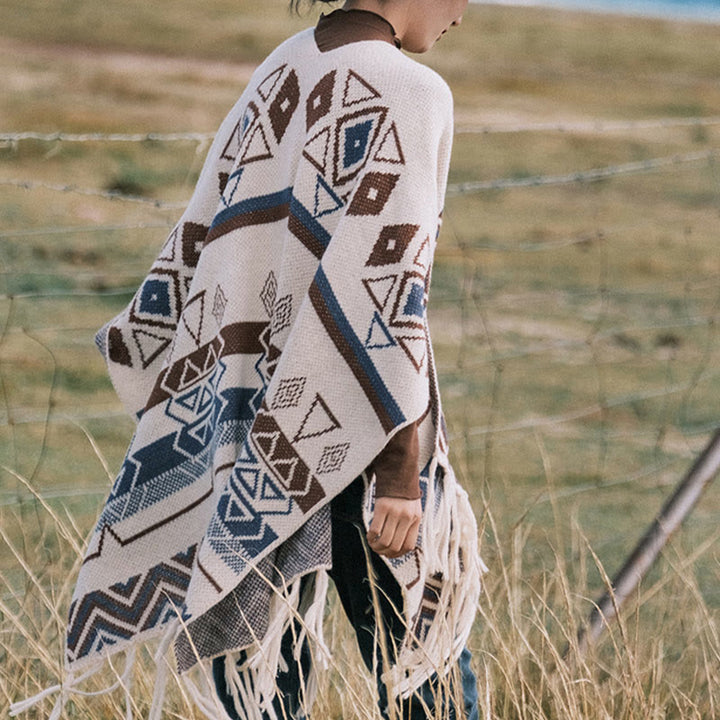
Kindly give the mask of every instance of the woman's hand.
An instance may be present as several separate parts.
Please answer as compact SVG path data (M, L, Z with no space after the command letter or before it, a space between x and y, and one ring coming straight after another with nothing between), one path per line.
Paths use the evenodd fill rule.
M375 552L389 558L397 558L414 549L417 541L422 515L422 504L420 499L414 500L392 497L381 497L376 499L373 517L367 534L367 538L370 548Z

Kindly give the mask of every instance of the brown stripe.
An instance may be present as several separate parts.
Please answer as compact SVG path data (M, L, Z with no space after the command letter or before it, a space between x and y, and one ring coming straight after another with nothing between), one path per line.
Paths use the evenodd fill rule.
M120 546L124 547L180 517L195 508L212 495L213 489L211 484L210 489L192 503L173 514L129 537L124 539L117 534L110 525L105 525L102 531L97 551L87 556L83 561L83 565L90 561L99 557L102 553L106 533L110 533Z
M287 218L289 214L289 203L285 203L272 208L252 211L235 216L220 224L210 229L205 242L206 245L236 229L244 227L265 224L269 224Z
M211 342L175 362L172 366L161 371L157 378L154 388L145 407L145 412L171 397L171 391L178 388L184 371L186 362L191 361L197 367L203 368L209 352L212 347L219 351L219 357L241 354L261 354L265 352L265 348L261 340L261 336L268 326L267 322L242 322L225 326L221 331Z
M214 579L198 559L197 564L198 568L202 573L208 581L218 593L222 593L222 588Z
M323 245L300 221L295 215L291 214L288 223L288 228L293 234L316 258L321 259L324 253L325 249Z
M309 289L309 295L314 308L319 318L336 347L355 376L374 410L383 429L387 433L394 429L395 425L376 393L369 378L365 372L343 334L337 326L333 317L325 305L324 298L314 281Z

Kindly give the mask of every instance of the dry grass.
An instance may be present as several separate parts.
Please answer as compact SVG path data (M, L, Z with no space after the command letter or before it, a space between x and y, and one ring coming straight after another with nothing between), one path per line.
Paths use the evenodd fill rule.
M576 633L594 601L718 422L720 391L720 262L717 249L720 178L716 159L593 183L473 193L449 198L434 274L431 319L455 466L469 490L483 528L483 555L491 568L472 640L484 717L529 719L715 718L720 700L718 489L713 487L620 618L584 659L573 659ZM177 211L69 192L2 187L0 202L0 524L3 548L0 552L0 709L57 681L61 674L62 632L81 549L123 455L133 424L122 415L92 341L93 331L122 306L150 263ZM462 28L426 59L447 77L456 95L458 126L502 128L509 124L590 122L583 130L458 134L450 183L556 174L718 148L719 125L671 125L678 118L720 116L720 27L490 6L472 7ZM309 21L287 17L283 2L166 0L162 6L125 0L119 4L33 0L19 5L1 1L0 71L5 79L0 129L78 132L212 132L241 89L253 64L281 38ZM148 200L184 201L193 184L205 150L196 143L23 143L0 146L0 177L132 192ZM373 717L372 681L356 671L360 663L339 610L332 604L327 622L335 662L320 692L315 717ZM123 691L102 698L74 698L67 717L124 718ZM149 654L141 655L131 696L139 715L146 713L152 696ZM172 683L167 717L199 717L179 685ZM667 119L666 127L598 129L598 122ZM91 689L114 682L107 672Z

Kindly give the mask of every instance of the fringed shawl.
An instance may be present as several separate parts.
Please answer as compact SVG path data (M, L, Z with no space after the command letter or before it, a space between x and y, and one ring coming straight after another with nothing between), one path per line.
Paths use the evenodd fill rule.
M115 387L127 410L138 419L137 430L89 545L70 609L66 659L71 678L77 678L101 658L162 634L173 639L179 671L246 647L250 682L239 680L235 690L240 707L254 702L269 708L283 627L299 612L312 639L320 643L327 568L330 562L328 502L368 467L392 435L410 423L418 422L424 517L418 548L389 564L403 591L408 634L387 682L395 693L407 693L461 652L474 618L480 573L475 522L464 491L457 485L447 459L439 397L426 317L430 272L444 195L452 135L452 98L446 85L435 73L381 42L362 42L320 54L310 30L287 41L264 62L218 132L190 202L131 303L98 336ZM299 577L314 575L308 597L299 597ZM208 715L218 717L217 704L197 696ZM373 482L368 476L366 515L372 512Z

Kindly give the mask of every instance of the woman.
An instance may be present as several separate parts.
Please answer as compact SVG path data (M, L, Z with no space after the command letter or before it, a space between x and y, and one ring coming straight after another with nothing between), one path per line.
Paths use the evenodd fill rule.
M468 0L348 0L343 8L321 18L317 26L286 41L265 60L219 130L188 207L129 306L97 335L115 386L127 409L139 419L136 434L90 543L71 606L67 640L68 688L101 658L158 635L173 643L180 672L212 668L212 685L194 689L208 717L304 717L311 705L315 672L323 657L322 620L329 572L356 633L364 661L377 676L381 711L387 717L477 717L476 689L465 644L475 615L480 575L476 526L465 492L457 485L449 461L425 309L452 141L452 98L444 81L400 51L423 52L460 20Z

